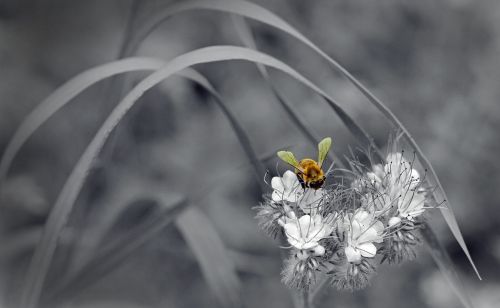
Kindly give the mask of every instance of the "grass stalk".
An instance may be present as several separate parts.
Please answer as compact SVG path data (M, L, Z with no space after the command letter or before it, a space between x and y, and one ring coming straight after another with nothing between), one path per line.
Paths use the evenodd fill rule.
M306 138L314 148L315 148L320 140L312 130L308 128L306 124L288 101L288 99L280 92L272 81L265 66L257 63L257 67L259 72L270 88L275 97L291 120L299 130ZM246 47L256 50L258 50L250 28L244 19L240 16L232 14L231 17L236 30L240 38ZM335 152L334 150L329 150L328 156L330 160L335 162L340 168L345 168L345 165L339 156Z
M147 71L159 69L166 63L163 60L143 57L134 57L107 63L97 67L84 71L68 81L61 86L45 99L26 116L21 123L8 143L0 161L0 187L2 187L8 172L15 157L21 148L33 134L37 130L58 111L78 95L96 83L116 75L136 71Z
M163 196L161 190L158 190L158 195L149 197L160 205L160 210L143 223L102 248L98 252L92 259L77 272L66 278L57 285L49 294L45 300L54 306L65 298L68 298L84 290L116 268L126 260L132 253L136 251L144 245L153 237L163 230L177 218L188 207L190 203L187 198L183 198L176 202L170 205L165 205L165 199L169 201L169 196Z

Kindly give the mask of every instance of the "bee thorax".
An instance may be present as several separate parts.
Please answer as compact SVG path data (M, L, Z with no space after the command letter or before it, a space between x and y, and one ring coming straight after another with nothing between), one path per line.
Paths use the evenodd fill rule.
M297 178L298 176L299 181L304 188L307 187L317 189L321 187L325 181L325 177L323 171L320 166L317 162L308 158L300 160L299 165L302 170L296 170Z

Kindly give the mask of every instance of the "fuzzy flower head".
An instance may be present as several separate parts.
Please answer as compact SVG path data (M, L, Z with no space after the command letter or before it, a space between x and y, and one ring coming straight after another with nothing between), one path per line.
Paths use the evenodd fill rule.
M307 164L315 164L321 167L332 141L326 138L318 145L318 162L311 159L297 160L291 151L278 151L277 156L295 169L286 171L282 176L273 177L271 181L272 193L265 193L259 206L255 207L260 226L267 234L288 241L290 254L284 262L282 273L282 281L288 286L307 292L316 282L317 275L327 276L333 286L341 290L358 290L367 286L379 263L397 264L416 257L415 248L420 242L417 230L423 223L422 215L429 204L435 204L433 199L429 197L429 191L423 183L425 179L414 167L415 157L412 161L404 157L404 151L398 152L398 136L392 143L393 152L388 154L383 164L373 164L369 151L365 153L370 163L354 158L348 162L351 170L339 169L342 175L332 178L332 183L323 186L325 177L321 176L319 181L309 180L318 174L307 175Z
M346 262L338 264L332 270L326 273L330 275L332 285L339 290L357 290L365 288L368 285L371 278L375 272L375 266L367 259L361 259L360 263L352 263Z
M309 215L304 215L297 219L290 219L284 226L285 233L288 241L294 248L301 250L315 250L319 254L324 253L324 248L319 243L320 240L328 237L331 233L333 229L333 218L324 219L321 215L317 214L313 216Z
M284 267L282 271L282 279L283 283L289 287L303 290L307 289L316 282L316 272L318 269L320 263L318 262L316 258L309 256L302 251L299 251L297 254L291 255L289 259L285 260Z
M343 227L346 234L345 254L348 262L351 263L361 263L362 257L369 258L373 258L377 252L377 248L374 243L379 243L383 242L383 236L384 226L382 222L378 220L376 220L374 215L362 209L361 209L352 214L347 215L344 219L344 223Z
M360 180L356 181L357 189L363 191L362 202L366 208L370 209L378 216L390 213L394 216L390 223L391 225L399 223L401 219L407 219L412 221L424 212L425 196L425 191L421 186L421 179L417 170L413 169L413 163L408 162L401 153L390 153L386 158L386 164L373 166L372 171L367 173Z
M420 227L411 221L407 220L403 220L400 224L393 226L384 242L384 246L382 250L383 257L382 262L386 261L390 264L397 264L408 260L412 260L416 258L416 254L414 249L420 242L419 238L414 233L416 229Z
M266 197L262 203L254 208L257 212L255 217L258 221L260 226L266 234L274 238L281 234L281 229L280 222L287 216L286 208L274 202L267 197Z

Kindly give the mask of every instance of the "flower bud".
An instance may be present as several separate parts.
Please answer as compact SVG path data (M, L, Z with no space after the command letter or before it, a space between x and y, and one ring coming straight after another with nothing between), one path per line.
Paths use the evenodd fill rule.
M401 218L399 217L392 217L389 219L388 226L391 227L392 227L400 223L401 222Z
M296 255L297 258L302 261L306 260L309 256L308 252L304 250L299 250Z
M325 253L325 248L321 245L316 246L313 250L314 257L315 256L323 256Z

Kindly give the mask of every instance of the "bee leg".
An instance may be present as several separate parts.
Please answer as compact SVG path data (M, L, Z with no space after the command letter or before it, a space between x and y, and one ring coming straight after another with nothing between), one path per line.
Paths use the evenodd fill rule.
M308 187L304 180L303 179L298 173L297 176L298 180L304 190L305 189Z

